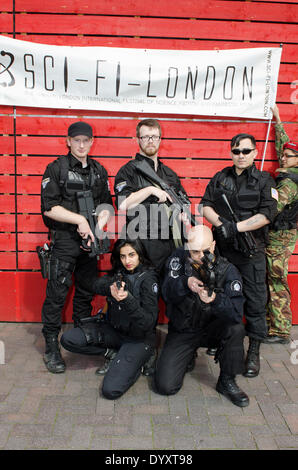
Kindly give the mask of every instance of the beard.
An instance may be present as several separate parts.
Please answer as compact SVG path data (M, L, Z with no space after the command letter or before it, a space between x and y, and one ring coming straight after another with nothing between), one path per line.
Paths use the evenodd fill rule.
M151 157L157 154L159 146L155 146L154 145L150 146L140 146L141 151L142 149L143 154L149 157Z

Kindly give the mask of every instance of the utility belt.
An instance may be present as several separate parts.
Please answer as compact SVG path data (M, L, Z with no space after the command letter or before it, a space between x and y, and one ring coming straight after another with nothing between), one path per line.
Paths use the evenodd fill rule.
M72 230L61 230L51 229L50 232L50 237L53 242L54 244L56 240L66 240L70 239L75 240L81 240L81 238L78 233L76 228Z

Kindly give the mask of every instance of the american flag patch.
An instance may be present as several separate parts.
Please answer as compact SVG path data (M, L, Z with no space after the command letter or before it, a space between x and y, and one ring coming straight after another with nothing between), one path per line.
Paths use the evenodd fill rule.
M278 202L278 192L275 188L271 188L271 194L272 198L276 199Z

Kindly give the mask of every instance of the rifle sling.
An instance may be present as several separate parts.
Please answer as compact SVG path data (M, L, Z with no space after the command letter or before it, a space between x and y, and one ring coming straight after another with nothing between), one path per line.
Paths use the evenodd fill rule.
M169 222L172 217L172 219L172 223L171 227L173 238L174 243L176 248L184 246L183 245L181 238L181 234L177 220L173 217L172 216L173 214L172 210L170 208L166 203L162 203L167 215ZM145 176L150 183L156 187L160 189L162 189L160 185L153 181L146 175Z

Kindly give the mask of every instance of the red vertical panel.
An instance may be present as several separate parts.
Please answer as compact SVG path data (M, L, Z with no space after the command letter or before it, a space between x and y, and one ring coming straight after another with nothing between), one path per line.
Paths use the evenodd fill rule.
M16 321L16 279L17 273L13 272L0 272L0 296L1 300L0 307L0 321Z
M296 325L298 324L298 273L294 274L290 274L288 277L288 281L291 293L291 302L292 318L292 322L295 326Z
M12 12L13 10L13 0L2 0L1 3L1 11L4 12Z
M1 34L6 33L12 33L13 31L13 17L11 13L9 12L2 13L6 10L2 10L0 13L0 28Z
M251 22L225 21L213 20L165 18L116 17L100 16L89 16L87 22L84 15L33 15L28 14L16 16L16 33L23 33L29 30L34 33L61 34L84 34L97 35L100 30L101 35L130 36L181 38L201 38L208 39L212 33L212 39L220 39L234 40L287 42L290 34L292 43L297 42L298 34L296 25L288 24L286 29L283 24L268 22L263 29L258 23Z
M211 0L207 2L194 2L190 0L176 0L168 9L168 0L162 0L151 5L144 4L143 0L103 0L99 2L71 0L57 1L42 4L36 0L15 0L17 38L36 42L63 45L127 47L191 50L210 50L276 46L280 41L284 42L278 89L278 97L282 119L292 122L286 126L290 136L294 136L298 110L291 103L293 89L289 86L297 77L297 33L296 22L298 5L294 1L253 2ZM116 171L136 152L137 144L129 137L134 137L136 121L142 116L126 113L112 113L88 111L18 108L16 121L17 131L17 228L15 224L14 203L15 194L13 119L13 107L0 106L0 269L10 272L0 272L1 292L7 288L8 298L0 308L0 319L11 321L39 321L46 283L36 271L39 267L35 246L45 239L47 230L43 223L39 212L41 176L47 163L66 150L64 136L69 123L89 114L96 133L96 141L92 152L108 170L112 188ZM185 187L195 203L199 202L210 177L221 168L229 164L228 149L230 137L245 129L256 136L261 156L268 125L260 122L245 122L235 119L227 119L222 124L207 119L200 123L178 116L180 121L162 120L164 138L160 151L164 162L177 171ZM13 4L12 0L3 0L1 4L0 31L11 36L13 29L13 14ZM297 254L291 258L289 280L292 291L293 322L298 323L297 298ZM275 133L271 130L264 169L272 172L276 167L273 143ZM70 292L63 315L64 321L71 321L73 292ZM100 271L109 268L109 256L104 256L99 264ZM167 322L161 302L159 319L161 323ZM17 242L18 248L18 267L14 251Z
M83 2L79 0L64 0L62 5L60 0L53 0L49 3L42 3L38 0L32 0L24 4L24 0L16 0L16 11L42 13L69 13L106 15L156 17L167 17L171 13L175 16L190 18L232 19L241 20L275 21L292 22L297 15L297 5L291 5L286 9L277 3L272 5L267 5L262 2L254 4L249 2L237 1L233 1L232 6L230 1L209 0L208 2L204 2L189 0L175 0L175 4L170 6L175 8L176 15L169 11L169 0L163 0L147 3L142 0L132 0L120 1L102 0L99 2Z
M46 286L47 281L43 279L40 273L31 272L31 273L20 272L15 274L15 279L14 288L10 290L12 294L9 303L14 302L15 317L15 321L36 322L41 322L41 312L43 303L45 298ZM68 295L62 314L62 320L65 322L72 322L72 310L73 288L71 288ZM103 306L104 300L102 297L96 296L93 301L93 313L97 312L99 308ZM3 309L3 317L5 317L4 307ZM0 313L0 319L2 314Z

